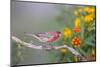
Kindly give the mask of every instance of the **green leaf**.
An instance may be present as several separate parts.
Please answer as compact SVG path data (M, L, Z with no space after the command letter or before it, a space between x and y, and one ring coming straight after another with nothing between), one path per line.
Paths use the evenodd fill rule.
M91 42L87 41L84 43L87 45L91 45L89 46L95 47L95 44Z
M86 45L91 45L89 46L95 47L95 43L91 42L93 41L95 37L94 36L96 35L92 35L88 37L87 37L84 42L85 42Z
M87 55L85 51L83 49L79 48L77 48L77 51L81 53L82 55L86 56Z

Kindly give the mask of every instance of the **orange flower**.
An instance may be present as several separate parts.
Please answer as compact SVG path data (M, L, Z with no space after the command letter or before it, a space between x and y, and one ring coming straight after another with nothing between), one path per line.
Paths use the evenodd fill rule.
M74 28L74 32L80 33L78 32L80 32L80 28Z
M80 38L76 37L75 36L72 40L72 44L76 47L80 47L81 42Z

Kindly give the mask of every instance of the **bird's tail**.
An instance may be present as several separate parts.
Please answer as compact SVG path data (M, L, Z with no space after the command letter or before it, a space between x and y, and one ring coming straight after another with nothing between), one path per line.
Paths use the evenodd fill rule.
M25 35L36 38L37 39L41 42L43 41L41 39L38 35L34 34L25 33Z

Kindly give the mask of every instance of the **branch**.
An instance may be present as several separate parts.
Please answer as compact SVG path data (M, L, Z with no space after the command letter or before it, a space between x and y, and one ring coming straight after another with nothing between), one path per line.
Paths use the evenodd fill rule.
M42 46L37 46L33 44L29 43L27 43L23 41L15 36L12 36L12 39L18 43L20 43L20 44L30 48L37 49L41 49L39 50L43 49Z
M33 49L46 50L50 50L54 49L57 50L62 48L66 48L67 49L73 54L78 57L82 59L82 61L87 61L82 55L73 48L70 47L66 45L58 46L53 46L53 48L50 46L46 47L42 46L44 45L38 46L37 45L25 42L15 36L12 36L12 40L16 41L16 42L21 44L22 45Z

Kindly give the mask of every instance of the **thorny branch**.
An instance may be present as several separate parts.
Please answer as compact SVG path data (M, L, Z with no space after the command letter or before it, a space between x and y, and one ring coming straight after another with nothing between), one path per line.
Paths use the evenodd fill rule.
M66 45L58 46L53 46L53 48L49 47L51 46L45 47L44 48L41 44L41 46L37 46L37 45L25 42L15 36L12 36L12 40L16 41L17 43L21 43L20 44L33 49L44 50L50 50L54 49L57 50L63 48L64 48L68 49L71 53L77 57L79 57L81 61L88 61L84 58L86 57L84 57L78 52L73 48Z

